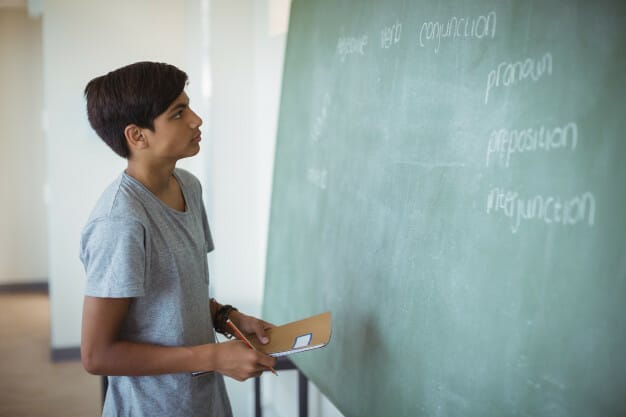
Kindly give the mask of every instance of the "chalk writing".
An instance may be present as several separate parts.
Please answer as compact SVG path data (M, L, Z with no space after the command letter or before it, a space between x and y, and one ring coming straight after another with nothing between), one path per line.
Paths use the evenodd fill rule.
M486 210L488 214L495 215L499 214L512 219L511 232L517 233L522 223L533 220L541 221L547 224L560 224L566 226L575 225L585 221L589 227L594 225L596 204L595 197L591 192L587 192L567 198L563 198L559 196L542 196L538 195L525 199L521 198L517 192L500 188L494 188L488 193Z
M323 190L327 188L327 172L325 169L309 168L307 172L307 181L311 184Z
M401 36L402 29L402 25L399 21L395 21L397 22L393 25L386 27L381 30L381 48L387 49L394 45L399 43Z
M496 31L496 14L494 10L487 14L479 16L475 18L463 17L451 17L447 22L427 21L422 24L419 31L419 45L424 48L428 42L437 42L434 51L437 54L440 48L442 39L471 38L477 39L490 38L494 39Z
M503 129L492 130L487 148L486 159L486 167L495 159L496 163L502 167L509 167L512 155L518 153L545 151L570 148L571 150L575 150L578 142L578 128L576 122L570 122L563 126L553 127L540 126L535 128L530 128L514 130Z
M326 93L324 97L322 106L320 111L313 124L310 135L310 138L313 143L317 143L323 130L325 126L328 115L328 108L330 104L331 98L330 94Z
M337 41L336 52L340 57L340 59L343 63L347 57L345 56L358 54L363 55L365 54L365 47L368 42L368 35L364 35L360 37L340 37Z
M535 60L528 58L522 61L512 62L502 62L494 69L489 72L487 76L487 82L485 94L485 104L488 104L489 95L492 88L502 87L509 87L517 83L527 80L536 81L547 75L552 75L552 63L553 61L552 54L548 52L544 54L541 58Z

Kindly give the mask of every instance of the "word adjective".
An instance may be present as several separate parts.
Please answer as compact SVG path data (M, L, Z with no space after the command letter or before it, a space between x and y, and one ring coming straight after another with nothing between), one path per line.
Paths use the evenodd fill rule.
M542 221L546 224L560 224L566 226L574 225L586 221L589 226L593 226L595 221L595 213L596 203L594 195L588 192L566 199L556 196L542 196L538 195L528 199L521 199L517 192L493 187L487 198L487 214L500 214L513 220L511 231L516 234L522 222L531 220Z
M396 21L394 25L386 27L381 30L381 48L385 49L389 48L395 44L399 43L401 37L402 25L400 22Z
M323 169L309 168L307 172L307 181L313 185L323 190L327 188L327 171Z
M325 126L328 114L327 109L330 103L331 98L329 93L325 93L324 99L322 107L319 114L316 119L314 123L311 131L310 136L312 142L317 143L319 140L322 131Z
M535 128L531 128L516 130L501 129L492 131L490 137L487 149L486 160L486 166L489 166L493 156L501 167L509 167L511 156L516 153L534 152L541 151L550 151L556 149L570 148L571 150L575 150L578 142L578 128L576 123L570 122L564 126L548 128L541 126Z
M548 52L542 58L535 60L528 58L522 61L512 62L501 62L496 68L489 72L487 79L487 83L485 95L485 104L487 104L489 98L489 94L492 88L496 88L501 86L508 87L518 83L529 79L534 82L546 75L552 75L552 63L553 61L552 54Z
M449 38L453 40L457 38L474 38L472 39L494 38L496 31L496 14L494 10L486 15L482 15L476 18L462 17L451 17L446 23L434 21L427 21L422 24L419 33L419 43L421 47L425 47L426 42L437 41L434 52L438 53L442 39Z
M358 54L363 55L365 54L365 47L368 42L368 35L364 35L360 37L340 37L337 42L336 50L337 54L339 54L341 62L345 61L346 56Z

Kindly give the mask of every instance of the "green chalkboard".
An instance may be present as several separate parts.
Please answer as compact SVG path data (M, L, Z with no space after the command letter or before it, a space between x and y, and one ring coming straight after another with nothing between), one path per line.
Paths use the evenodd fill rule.
M273 322L283 323L328 310L333 312L333 334L329 347L293 356L298 366L346 416L581 416L626 416L626 2L581 0L439 1L293 0L285 60L268 245L264 315Z

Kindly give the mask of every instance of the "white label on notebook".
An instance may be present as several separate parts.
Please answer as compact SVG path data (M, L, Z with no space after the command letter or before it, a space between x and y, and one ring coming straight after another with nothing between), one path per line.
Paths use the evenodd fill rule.
M295 342L292 349L297 349L305 347L309 345L311 341L312 337L312 333L309 333L304 335L296 337Z

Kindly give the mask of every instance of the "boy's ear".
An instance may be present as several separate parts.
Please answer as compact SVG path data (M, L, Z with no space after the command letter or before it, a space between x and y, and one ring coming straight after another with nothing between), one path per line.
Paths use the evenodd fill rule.
M134 124L129 124L124 130L124 134L129 147L133 149L142 149L146 148L148 144L145 137L143 133L143 129Z

